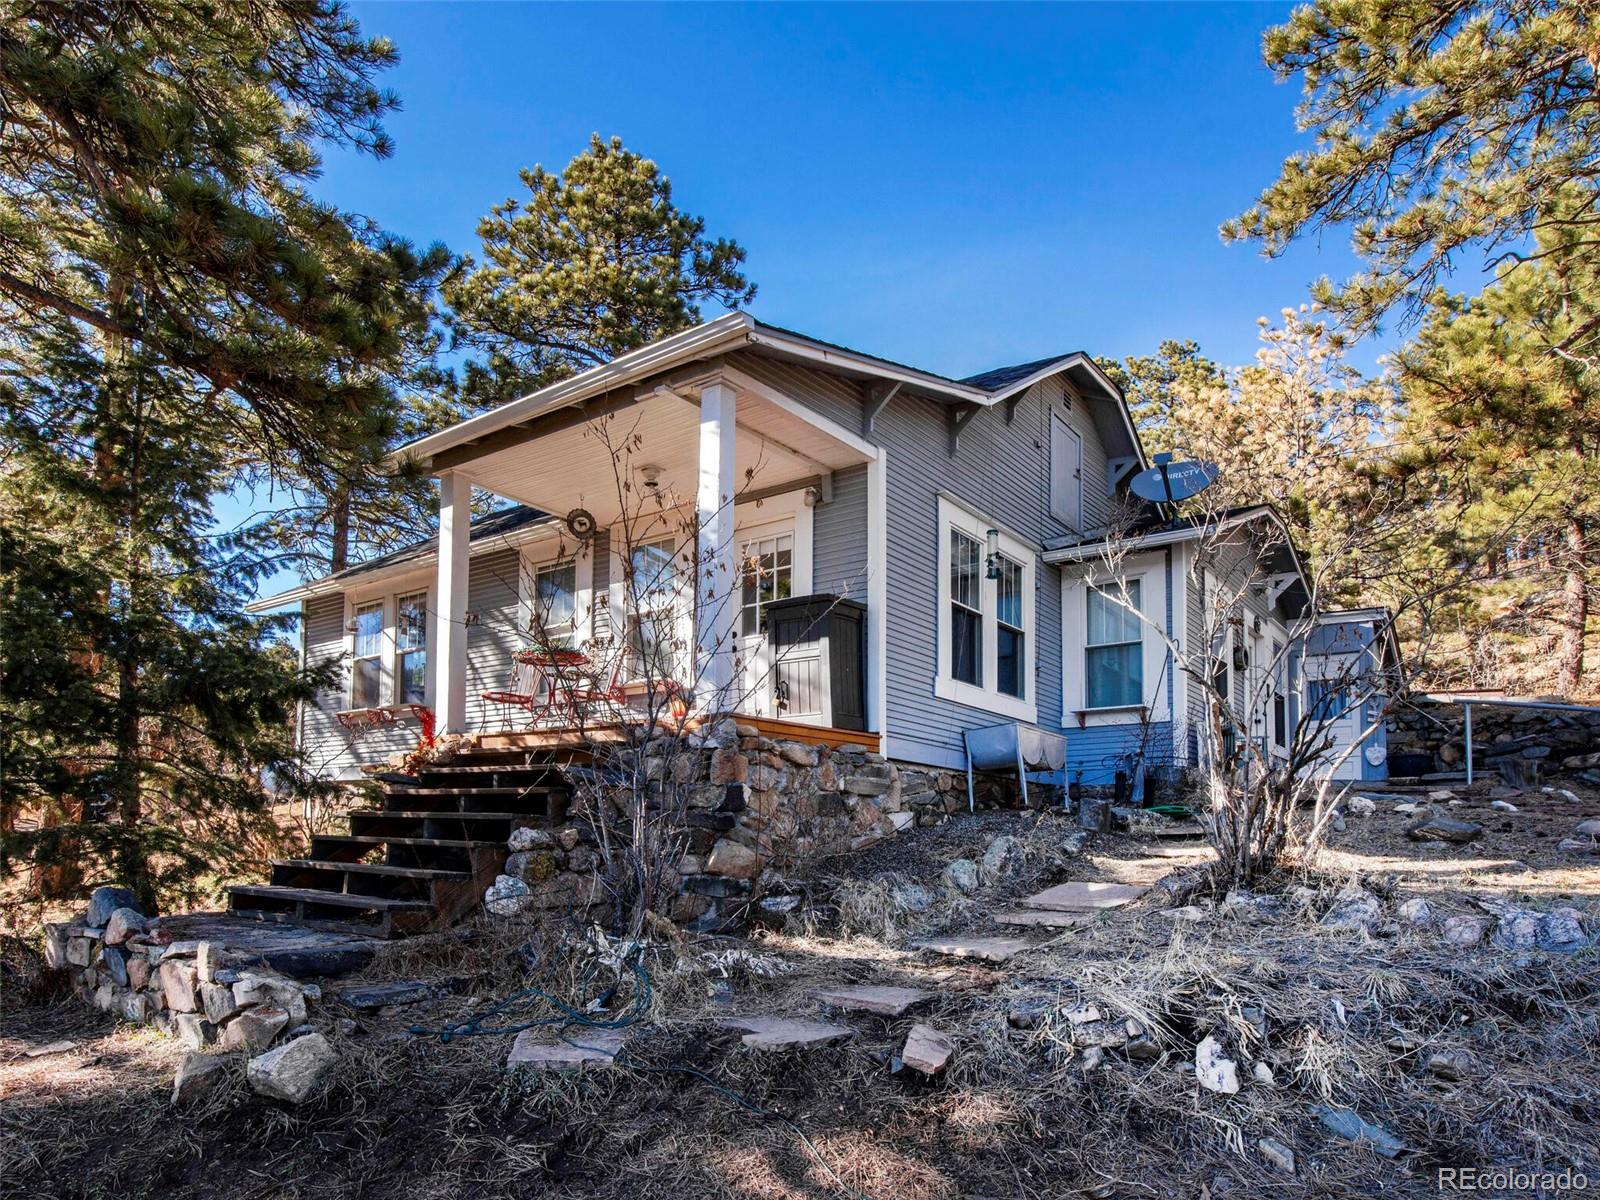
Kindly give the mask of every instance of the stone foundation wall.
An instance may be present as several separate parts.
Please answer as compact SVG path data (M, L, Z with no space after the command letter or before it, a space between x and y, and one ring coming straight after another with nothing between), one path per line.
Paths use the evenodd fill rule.
M1499 770L1521 784L1531 784L1541 775L1557 771L1576 772L1585 782L1600 783L1600 713L1473 706L1474 769ZM1409 701L1396 707L1388 719L1388 754L1418 753L1431 755L1436 770L1455 770L1464 768L1464 714L1459 705L1425 701Z
M151 1025L180 1038L191 1050L213 1045L259 1054L278 1041L305 1031L309 1006L320 1001L320 988L294 980L212 942L177 940L163 931L160 919L143 917L131 892L118 888L100 888L93 895L85 915L75 922L45 925L46 965L64 972L73 992L81 999L134 1024Z
M765 737L754 727L726 719L679 740L665 739L642 747L643 776L680 790L686 801L681 857L676 865L677 894L670 917L683 923L715 922L721 901L742 902L772 892L819 859L864 848L912 827L932 825L968 808L965 774L892 762L863 746L830 747ZM528 908L555 908L598 900L592 832L576 825L559 831L520 830L512 835L506 872L484 897L490 911L505 915ZM981 807L1015 806L1019 797L1015 779L985 775L974 791Z

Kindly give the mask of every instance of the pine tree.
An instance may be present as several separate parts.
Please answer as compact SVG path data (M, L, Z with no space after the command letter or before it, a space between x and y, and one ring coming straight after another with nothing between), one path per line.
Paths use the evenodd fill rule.
M237 613L266 557L260 527L224 535L211 528L210 501L217 492L260 480L330 496L378 455L399 421L393 385L426 327L444 252L419 250L307 195L323 141L387 153L381 118L395 103L371 82L395 57L386 43L364 39L340 6L325 0L267 0L249 5L89 2L8 4L0 21L0 401L6 470L0 485L6 623L0 828L21 828L21 813L41 818L32 833L7 840L7 858L81 862L90 876L113 870L151 901L236 855L264 804L263 773L293 784L287 715L309 685L266 624Z
M479 355L462 373L460 396L470 408L501 403L697 323L702 302L732 308L752 302L756 291L740 270L746 252L732 240L706 238L704 220L681 211L674 203L670 183L653 162L625 149L620 139L603 140L595 134L588 149L571 160L560 176L537 166L520 174L529 196L495 206L479 225L483 262L467 258L443 290L452 311L453 345Z
M1222 227L1225 238L1256 240L1273 256L1303 235L1346 227L1368 268L1340 286L1323 280L1316 297L1365 331L1396 306L1411 319L1424 314L1435 291L1472 251L1486 264L1525 250L1535 230L1559 228L1588 244L1592 255L1600 170L1600 105L1595 104L1600 33L1593 4L1575 0L1443 0L1398 4L1383 0L1313 0L1263 37L1264 58L1280 79L1301 78L1304 90L1298 125L1315 143L1285 160L1279 176L1248 211ZM1564 351L1600 360L1600 320L1573 324L1561 345Z
M1555 687L1570 696L1582 689L1591 591L1596 586L1594 532L1600 519L1600 373L1558 350L1580 329L1600 320L1600 258L1586 248L1585 238L1570 225L1557 225L1540 235L1538 255L1522 266L1503 268L1498 281L1475 298L1440 296L1416 340L1397 356L1407 409L1393 468L1425 488L1423 499L1451 515L1430 525L1432 550L1461 563L1497 561L1505 584L1488 593L1530 602L1552 637Z

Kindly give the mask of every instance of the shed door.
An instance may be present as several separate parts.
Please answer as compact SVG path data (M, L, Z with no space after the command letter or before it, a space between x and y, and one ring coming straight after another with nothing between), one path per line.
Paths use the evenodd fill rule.
M1051 513L1071 529L1082 529L1082 442L1080 436L1058 415L1052 414L1050 456L1051 486Z

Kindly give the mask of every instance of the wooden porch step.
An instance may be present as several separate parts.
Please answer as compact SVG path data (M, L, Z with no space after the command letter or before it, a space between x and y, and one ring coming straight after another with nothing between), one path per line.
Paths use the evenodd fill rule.
M371 817L444 820L451 821L508 820L523 818L533 815L526 812L494 811L420 810L389 809L359 809L348 812L349 817Z
M319 842L374 847L386 845L400 845L454 849L467 849L487 845L498 845L499 841L484 842L477 840L443 839L436 838L380 835L320 834L314 839Z
M553 792L566 790L544 785L531 785L524 787L512 785L508 786L480 787L408 787L394 790L392 795L398 798L406 798L418 796L478 796L497 795L526 796L536 794L547 796Z
M286 859L272 861L271 866L305 870L323 870L397 877L422 880L463 881L470 878L470 872L435 868L420 868L383 864L362 863L323 859Z
M230 895L299 903L306 903L348 908L390 911L431 911L432 905L428 901L392 899L374 896L272 885L230 885Z

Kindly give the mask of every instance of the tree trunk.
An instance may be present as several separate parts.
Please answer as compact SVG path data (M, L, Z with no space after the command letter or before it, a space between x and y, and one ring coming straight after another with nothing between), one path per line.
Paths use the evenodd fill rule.
M1588 615L1587 571L1588 561L1587 531L1581 517L1569 517L1566 536L1567 556L1560 621L1562 633L1558 663L1558 689L1569 697L1576 693L1582 680Z
M332 526L330 538L330 573L337 573L346 569L349 564L351 501L348 488L341 486L330 498Z

